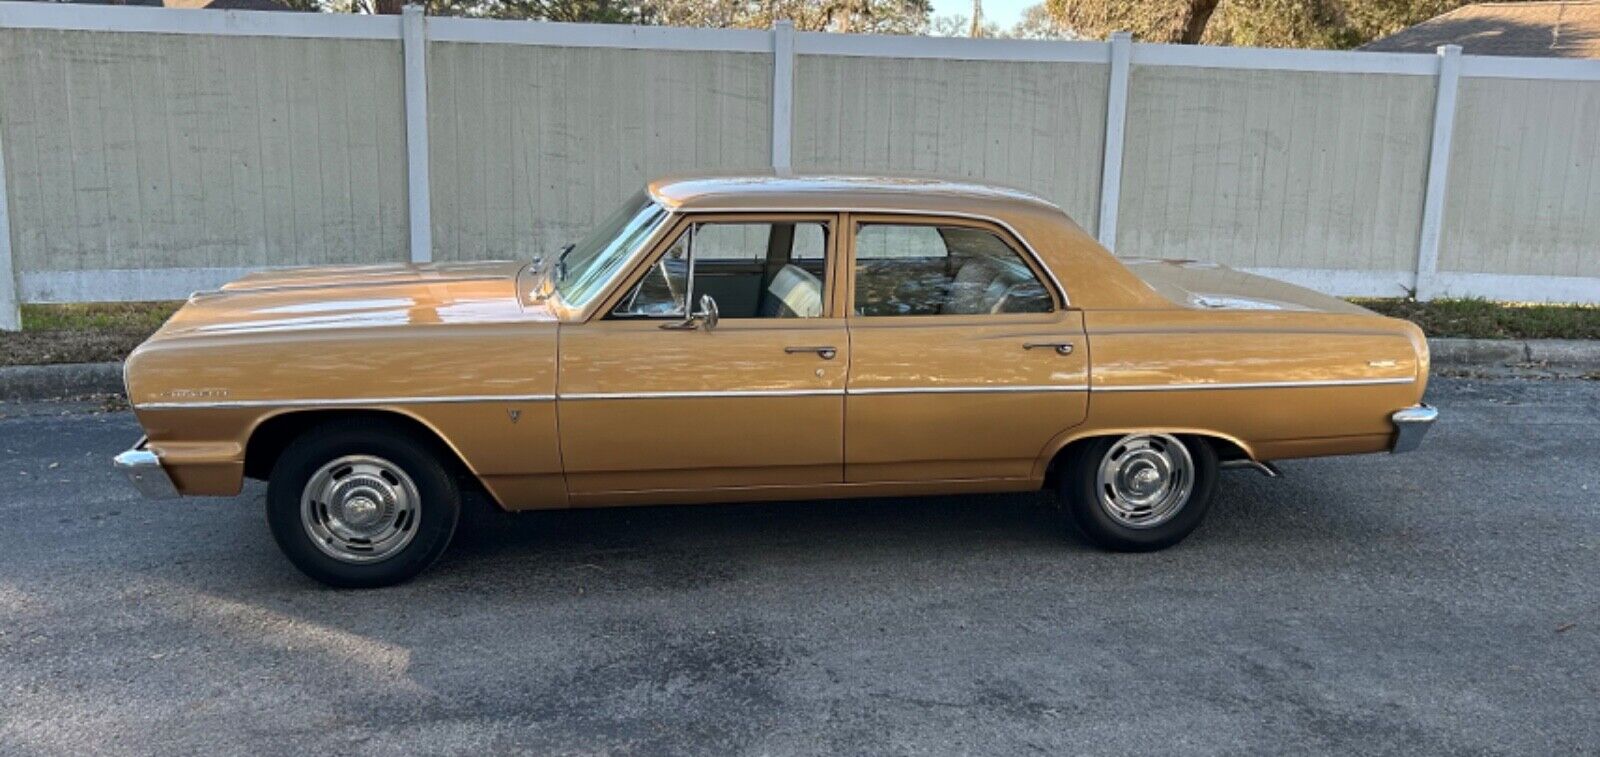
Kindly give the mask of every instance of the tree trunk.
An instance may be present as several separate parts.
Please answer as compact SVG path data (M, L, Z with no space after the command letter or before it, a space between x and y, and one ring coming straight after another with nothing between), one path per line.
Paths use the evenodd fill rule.
M374 9L376 14L383 15L397 15L401 14L404 0L374 0Z
M1204 31L1220 0L1189 0L1188 15L1179 40L1180 44L1198 44L1203 36Z

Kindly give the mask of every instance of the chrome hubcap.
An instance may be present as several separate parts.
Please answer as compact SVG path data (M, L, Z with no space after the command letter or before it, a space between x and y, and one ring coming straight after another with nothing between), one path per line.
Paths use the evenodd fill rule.
M310 478L303 492L301 510L303 525L315 545L324 553L340 561L360 564L380 561L405 548L415 536L421 498L415 484L403 470L389 461L373 456L357 455L339 458L321 467Z
M1106 454L1098 468L1096 484L1100 505L1105 512L1121 525L1133 528L1150 528L1170 520L1184 507L1192 491L1194 482L1194 466L1191 456L1183 444L1172 436L1159 435L1128 435L1117 441Z

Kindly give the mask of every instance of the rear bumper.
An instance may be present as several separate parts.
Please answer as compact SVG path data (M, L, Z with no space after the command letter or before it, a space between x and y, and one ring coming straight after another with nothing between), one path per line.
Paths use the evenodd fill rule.
M1391 419L1395 427L1395 433L1391 447L1391 453L1401 453L1415 450L1420 444L1423 437L1437 418L1438 410L1424 403L1419 404L1392 413Z
M176 498L180 495L156 454L147 449L147 438L141 438L132 448L117 455L113 461L114 467L125 474L136 489L148 499L167 499Z

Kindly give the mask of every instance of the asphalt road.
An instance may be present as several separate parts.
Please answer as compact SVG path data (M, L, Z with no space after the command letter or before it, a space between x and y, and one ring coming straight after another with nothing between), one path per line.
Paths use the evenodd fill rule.
M1417 454L1285 463L1282 480L1229 471L1209 519L1184 545L1156 555L1102 554L1059 532L1036 495L572 512L473 518L443 561L411 585L366 593L326 590L299 576L269 542L258 485L236 499L142 502L106 465L137 433L131 416L74 405L0 405L0 683L0 753L124 752L303 753L315 748L341 752L738 753L1600 753L1600 381L1437 380L1429 395L1444 417Z

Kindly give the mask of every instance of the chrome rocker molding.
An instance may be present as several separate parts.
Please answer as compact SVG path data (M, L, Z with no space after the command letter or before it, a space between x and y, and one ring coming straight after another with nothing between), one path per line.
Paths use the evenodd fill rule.
M1415 450L1420 444L1423 437L1437 418L1438 412L1435 408L1424 403L1400 410L1392 414L1391 419L1397 431L1390 452L1396 454Z
M170 499L177 498L179 494L170 478L162 466L157 456L146 448L148 437L141 437L133 447L115 456L113 463L115 468L125 474L136 489L148 499Z

